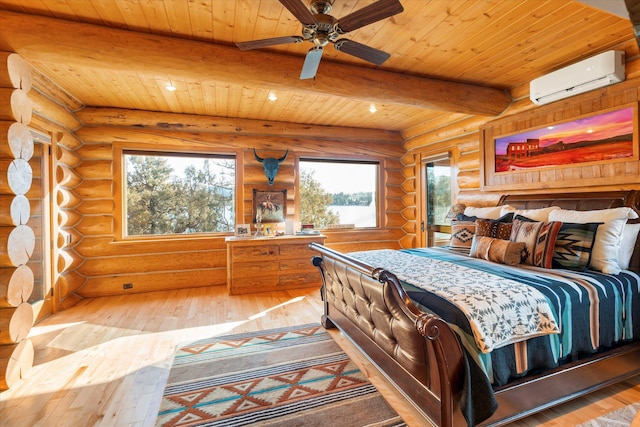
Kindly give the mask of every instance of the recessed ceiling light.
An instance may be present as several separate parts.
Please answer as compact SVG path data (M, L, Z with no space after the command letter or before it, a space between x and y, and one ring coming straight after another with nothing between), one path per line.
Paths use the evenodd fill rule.
M377 109L375 105L376 104L371 104L369 108L369 110L371 113L375 113L377 110Z
M276 94L272 92L269 92L268 97L269 100L272 101L272 102L277 100L278 98Z
M171 84L167 84L165 87L166 90L171 91L171 92L176 90L176 87Z

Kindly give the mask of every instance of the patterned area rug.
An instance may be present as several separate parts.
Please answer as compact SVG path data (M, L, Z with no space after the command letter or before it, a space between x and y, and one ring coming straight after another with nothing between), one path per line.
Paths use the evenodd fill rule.
M306 325L212 338L180 346L176 353L155 426L245 426L249 425L272 426L325 426L331 424L346 426L406 426L403 421L324 329L318 324Z
M595 419L581 424L578 427L640 427L640 420L636 420L634 419L640 410L640 402L637 402L620 409L611 412Z

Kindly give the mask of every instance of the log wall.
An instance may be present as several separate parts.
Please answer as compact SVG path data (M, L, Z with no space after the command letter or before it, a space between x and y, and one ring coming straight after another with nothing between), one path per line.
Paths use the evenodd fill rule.
M27 337L34 323L34 312L29 301L34 285L34 274L28 264L34 251L36 237L30 223L31 211L28 191L31 189L33 177L30 161L34 152L34 142L27 127L32 117L32 106L28 94L31 89L31 74L25 61L17 54L6 52L0 52L0 200L2 204L0 208L0 391L10 388L23 378L33 366L34 355L32 344Z
M270 189L287 190L287 219L296 219L297 161L299 156L380 160L382 184L386 189L380 228L366 231L328 232L327 244L342 250L369 249L381 247L397 247L404 233L401 227L404 222L401 184L403 180L399 159L403 152L400 134L379 131L298 125L293 123L265 124L254 121L235 120L233 126L229 126L230 119L109 109L88 108L77 113L80 120L90 124L74 132L82 144L73 151L75 161L70 180L77 183L68 198L78 215L67 219L74 222L70 232L76 235L80 242L72 248L82 261L74 270L72 288L79 297L91 297L129 292L144 292L188 287L226 284L226 246L223 235L180 238L148 239L122 238L120 229L122 205L118 179L121 150L128 148L177 149L195 152L220 152L235 153L238 159L237 218L239 223L251 223L253 189L266 190ZM262 166L253 156L254 147L261 157L280 157L289 148L289 156L280 166L273 187L268 186ZM124 291L123 284L132 284L132 288Z

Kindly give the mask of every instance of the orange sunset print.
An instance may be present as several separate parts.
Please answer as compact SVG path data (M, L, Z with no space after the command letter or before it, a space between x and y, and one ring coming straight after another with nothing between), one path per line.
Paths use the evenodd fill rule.
M509 136L502 137L495 139L495 172L502 172L548 166L557 166L581 163L597 162L615 159L628 158L633 156L633 131L635 108L630 107L588 117L568 122L554 125Z

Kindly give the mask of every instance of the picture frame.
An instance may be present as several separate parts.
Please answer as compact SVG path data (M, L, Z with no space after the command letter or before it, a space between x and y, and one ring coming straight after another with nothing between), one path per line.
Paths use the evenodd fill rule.
M235 227L235 237L240 238L244 238L251 237L251 229L250 224L236 224Z
M480 176L482 189L492 191L516 190L525 185L530 189L590 186L614 179L622 183L628 180L618 172L639 161L638 127L638 103L631 103L584 114L569 120L545 121L551 114L540 116L522 115L522 120L516 116L491 123L481 129Z
M258 222L258 216L261 223L279 223L285 221L286 214L287 190L263 190L253 189L253 218L254 222Z

